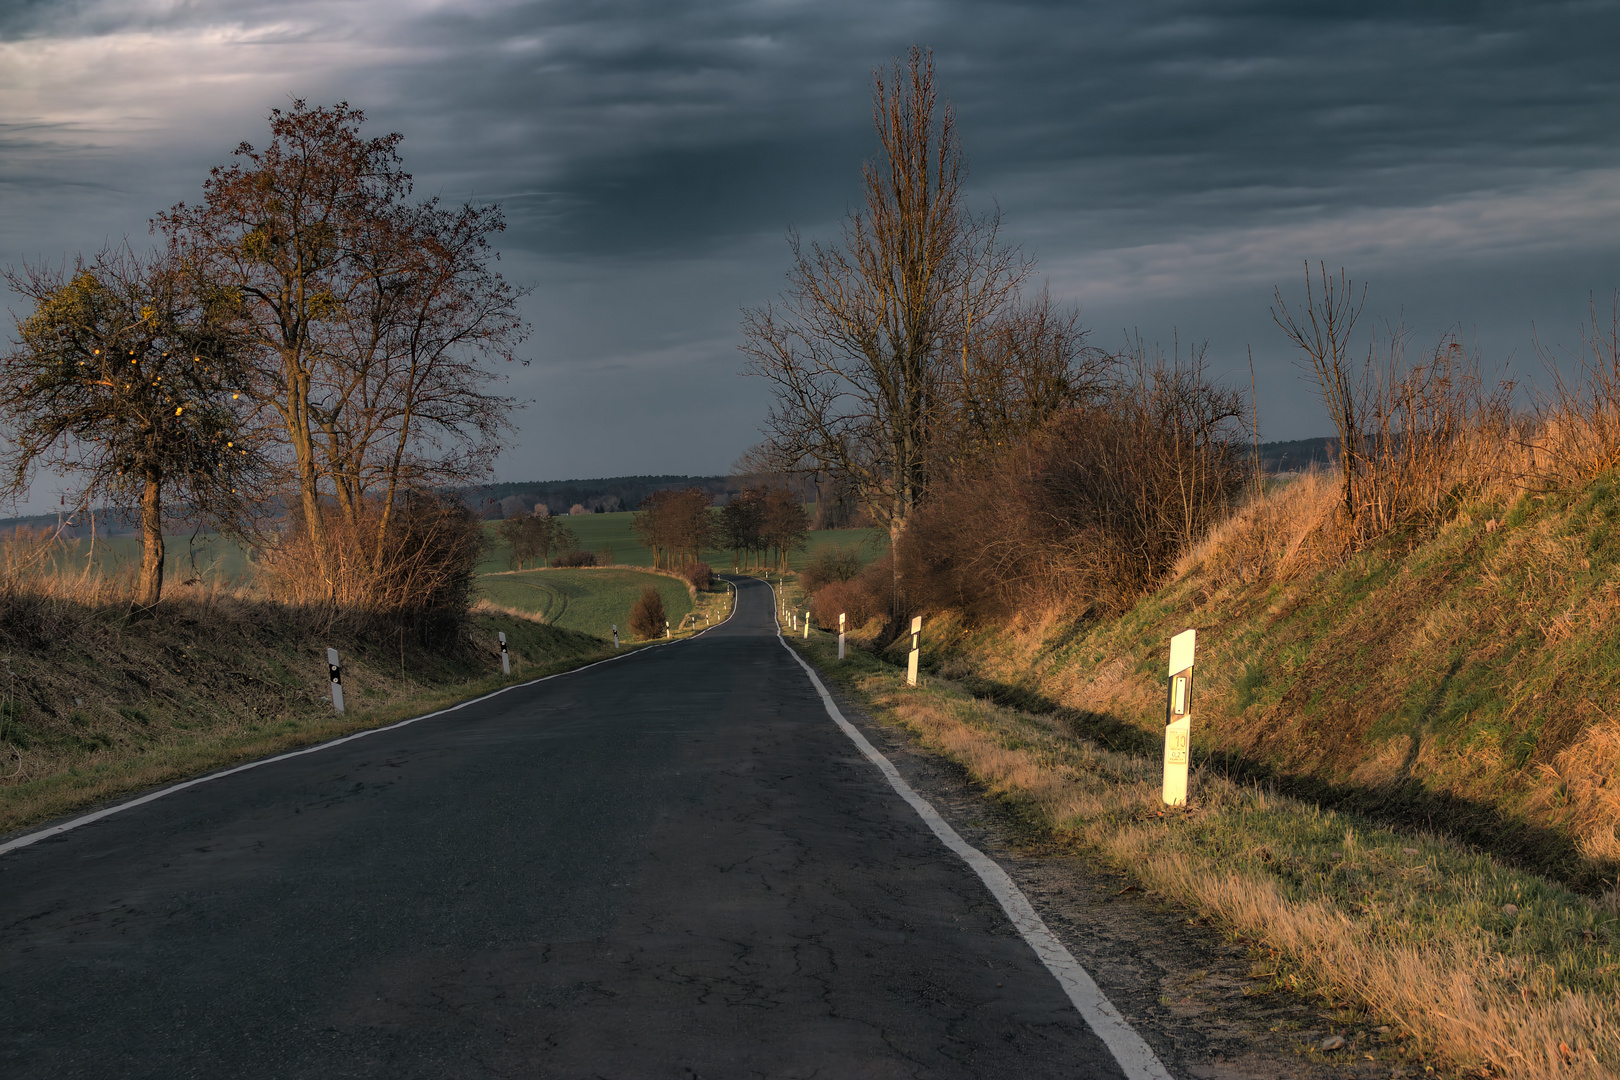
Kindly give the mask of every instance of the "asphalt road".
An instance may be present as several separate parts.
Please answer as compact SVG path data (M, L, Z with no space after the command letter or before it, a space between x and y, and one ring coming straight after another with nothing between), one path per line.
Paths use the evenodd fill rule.
M510 692L461 711L206 783L0 856L0 1074L9 1077L1119 1077L1122 1072L973 872L949 852L829 718L805 673L775 639L769 592L747 582L735 618L703 636Z

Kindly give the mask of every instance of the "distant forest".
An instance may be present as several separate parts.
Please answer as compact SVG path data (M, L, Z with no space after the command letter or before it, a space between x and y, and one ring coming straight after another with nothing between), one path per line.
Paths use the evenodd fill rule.
M651 493L667 489L697 487L714 496L716 504L724 504L732 493L742 490L743 480L726 476L689 476L672 474L544 481L502 482L465 489L460 493L464 502L486 520L532 513L537 505L544 504L551 515L567 515L576 504L589 512L613 512L633 510Z
M715 505L723 505L748 485L748 478L721 475L701 476L666 474L583 479L491 483L461 490L461 499L483 519L497 519L531 513L542 502L550 515L567 515L576 504L593 513L635 510L647 496L658 490L697 487L713 495ZM1258 446L1263 470L1273 474L1326 466L1332 461L1337 440L1329 436L1309 439L1267 442ZM103 508L95 512L95 533L102 536L125 535L135 532L139 517L133 508ZM54 513L0 519L0 531L23 527L55 527L59 518ZM90 536L90 523L82 516L63 528L69 538ZM802 485L807 499L815 498L808 485Z

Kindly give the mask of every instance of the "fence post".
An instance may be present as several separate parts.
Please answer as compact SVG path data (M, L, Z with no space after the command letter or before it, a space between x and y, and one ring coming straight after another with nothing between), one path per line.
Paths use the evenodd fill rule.
M503 674L510 675L511 670L506 636L504 632L499 632L498 637L503 668Z
M341 678L341 665L338 651L334 648L329 647L327 651L332 702L335 712L341 716L345 711L344 699Z
M912 645L908 660L908 670L907 681L909 686L917 686L920 648L920 633L922 621L921 615L913 618L911 627Z
M1194 657L1197 631L1189 629L1171 638L1167 696L1166 737L1164 757L1163 802L1171 806L1185 805L1187 801Z

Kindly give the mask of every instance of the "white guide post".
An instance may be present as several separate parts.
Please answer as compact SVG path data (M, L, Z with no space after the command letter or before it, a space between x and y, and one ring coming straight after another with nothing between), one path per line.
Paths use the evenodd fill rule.
M911 629L912 641L908 661L908 667L907 682L909 686L916 686L918 679L918 669L920 649L920 635L922 620L921 616L917 616L912 619Z
M499 632L498 637L503 668L503 674L510 675L511 671L509 656L505 632Z
M338 650L329 647L327 651L331 692L331 696L335 712L340 715L345 713L344 699L341 679L341 668Z
M672 637L669 619L666 619L666 640Z
M616 624L612 624L612 636L615 649L620 648L618 628Z
M839 617L838 660L845 660L845 635L846 613L840 613Z
M1189 629L1172 638L1171 644L1167 693L1167 719L1164 764L1163 800L1166 805L1181 806L1187 803L1194 658L1196 631Z
M809 636L810 628L810 624L809 613L807 612L804 617L803 624L803 638L807 640Z

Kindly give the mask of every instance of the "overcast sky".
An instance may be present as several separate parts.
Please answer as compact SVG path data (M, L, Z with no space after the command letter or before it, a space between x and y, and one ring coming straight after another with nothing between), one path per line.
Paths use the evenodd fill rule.
M832 239L874 147L869 108L873 70L915 43L932 49L969 156L974 207L1000 206L1008 236L1033 256L1056 297L1079 305L1098 345L1116 346L1133 326L1152 339L1208 342L1214 367L1246 386L1253 347L1263 438L1323 435L1327 422L1268 314L1274 286L1296 298L1304 260L1322 260L1370 283L1369 313L1407 322L1422 343L1454 325L1524 377L1540 370L1531 342L1574 344L1591 296L1607 311L1620 276L1620 67L1612 58L1620 27L1616 3L1183 3L761 2L416 0L2 0L0 29L0 264L57 259L126 237L145 244L151 214L198 193L207 170L242 140L263 143L268 110L297 97L364 108L372 134L398 130L419 194L502 203L511 226L500 242L505 274L533 287L531 366L511 373L510 392L530 402L497 475L520 480L663 472L720 473L757 437L767 388L739 375L739 310L774 297L787 267L786 229Z

